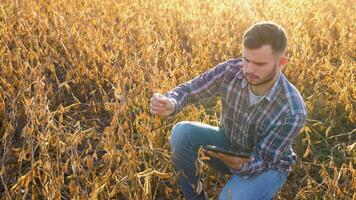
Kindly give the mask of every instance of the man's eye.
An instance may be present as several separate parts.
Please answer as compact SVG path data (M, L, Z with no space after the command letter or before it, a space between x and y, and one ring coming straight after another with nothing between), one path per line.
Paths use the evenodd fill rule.
M260 66L264 66L264 64L262 63L258 63L255 65Z

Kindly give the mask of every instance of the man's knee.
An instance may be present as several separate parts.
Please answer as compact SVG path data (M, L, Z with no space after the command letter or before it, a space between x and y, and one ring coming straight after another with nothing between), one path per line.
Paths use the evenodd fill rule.
M191 125L192 124L188 121L181 121L174 125L172 129L171 130L170 140L170 144L172 148L180 144L185 140L188 138L186 137L187 131L187 127Z
M252 200L256 200L252 192L249 195L249 190L242 190L239 188L235 188L238 187L240 186L236 186L234 189L234 187L224 187L219 195L219 200L233 200L237 199Z
M232 199L261 200L268 200L273 199L274 196L282 186L288 174L281 172L277 170L267 170L269 171L256 175L254 177L246 179L240 177L236 175L232 176L230 180L226 184L221 192L219 196L219 200L228 200L231 196Z

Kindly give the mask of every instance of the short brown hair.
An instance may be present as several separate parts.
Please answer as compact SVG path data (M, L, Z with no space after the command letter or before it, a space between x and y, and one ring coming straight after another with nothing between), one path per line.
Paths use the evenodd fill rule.
M271 45L272 49L272 52L275 54L284 53L286 49L287 45L287 37L284 29L279 25L273 22L266 21L268 22L260 22L253 25L244 33L243 40L243 46L249 49L256 49L261 47L264 45Z

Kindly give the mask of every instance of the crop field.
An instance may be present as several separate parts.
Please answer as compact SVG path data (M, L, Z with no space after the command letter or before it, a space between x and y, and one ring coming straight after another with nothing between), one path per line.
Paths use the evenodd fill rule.
M163 93L228 59L241 57L242 36L245 30L258 21L273 21L283 26L288 34L287 56L289 61L283 72L302 94L308 109L308 120L292 145L299 158L282 189L276 195L275 200L304 199L356 199L356 6L353 0L273 0L269 1L197 0L55 0L0 0L0 199L118 199L122 200L183 199L172 163L169 140L171 130L175 123L185 120L198 121L218 126L221 106L219 98L197 105L188 105L177 116L165 118L152 115L149 110L150 99L155 92ZM202 169L205 188L210 199L217 199L220 191L228 179L228 175L218 176L214 170L204 165Z

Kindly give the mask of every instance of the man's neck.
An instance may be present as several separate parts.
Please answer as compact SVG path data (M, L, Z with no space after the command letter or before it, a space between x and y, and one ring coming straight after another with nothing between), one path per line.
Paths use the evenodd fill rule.
M268 82L261 85L255 86L251 85L251 90L255 95L260 96L264 96L272 87L279 76L280 75L276 75L272 80Z

